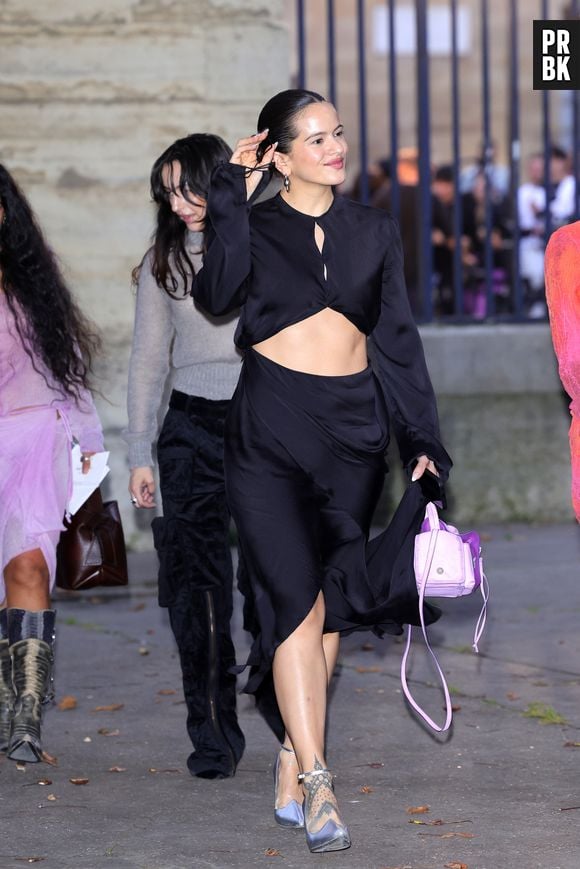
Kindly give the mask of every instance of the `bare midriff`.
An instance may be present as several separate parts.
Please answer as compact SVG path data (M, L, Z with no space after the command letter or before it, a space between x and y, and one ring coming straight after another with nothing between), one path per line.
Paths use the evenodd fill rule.
M271 337L255 345L253 349L264 356L282 366L305 373L324 376L343 376L358 373L366 369L368 364L366 336L362 333L342 314L329 308L325 308L315 314L299 322L286 327Z

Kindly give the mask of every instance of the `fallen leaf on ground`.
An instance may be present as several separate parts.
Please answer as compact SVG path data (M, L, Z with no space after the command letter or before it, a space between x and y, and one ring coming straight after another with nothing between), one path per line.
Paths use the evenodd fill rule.
M158 692L159 695L166 696L175 695L176 691L173 689L160 689Z
M372 762L367 764L370 768L375 769L383 768L384 766L384 762Z
M443 839L450 839L454 838L469 839L475 838L475 834L468 832L459 832L451 831L444 833L434 833L420 832L418 835L435 837Z
M178 768L171 768L161 769L153 768L149 768L149 772L154 774L163 773L176 773L180 774L184 771Z
M360 787L360 793L369 794L374 792L374 788L371 787L367 785L364 785Z
M567 742L564 742L564 747L573 748L580 748L580 742L569 741L565 741Z
M138 650L140 655L145 656L149 655L149 653L150 653L148 648L144 646L140 646Z
M406 809L406 813L411 814L422 814L427 813L430 809L429 805L425 805L421 806L407 807Z
M573 806L569 807L562 807L558 810L561 812L566 811L576 810L580 810L580 806Z
M461 705L452 705L451 710L452 708L452 712L456 712L461 711Z
M276 849L272 848L269 848L264 851L265 856L282 856L280 851Z
M123 703L114 703L112 704L104 705L100 705L91 710L93 712L114 711L117 711L125 707Z
M85 785L90 782L88 778L70 778L69 781L71 783L78 786L83 785Z
M364 651L373 651L375 647L374 646L373 644L369 643L365 643L361 645L361 650Z
M469 869L468 865L461 862L450 862L446 864L444 864L444 869Z
M113 730L106 728L99 728L97 732L101 735L108 737L116 736L120 734L120 730L118 729L113 729Z
M62 711L72 710L78 707L77 699L73 696L69 695L65 695L60 701L57 705L57 708Z
M109 768L109 772L119 773L124 772L128 769L126 767L118 766L111 766L113 767Z
M52 784L52 780L45 778L38 780L37 784L43 786L51 785Z
M92 738L89 736L85 736L83 740L84 743L90 743L92 742Z
M381 668L377 666L359 666L355 668L357 673L381 673Z
M58 758L49 754L48 752L44 751L42 753L42 760L43 762L55 767L58 766Z
M55 794L51 793L47 795L47 800L50 801L55 801L57 800L57 796Z

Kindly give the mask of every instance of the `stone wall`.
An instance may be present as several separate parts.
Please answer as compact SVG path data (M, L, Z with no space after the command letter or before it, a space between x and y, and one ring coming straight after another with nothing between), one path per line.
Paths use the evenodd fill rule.
M455 463L447 489L450 518L460 525L519 521L542 522L573 521L570 491L570 459L568 432L570 424L569 401L560 384L549 328L546 324L482 325L468 326L423 326L421 332L427 361L438 400L442 439ZM388 458L392 473L382 500L380 514L383 519L400 496L405 482L394 445Z
M82 305L102 329L106 345L99 372L103 398L96 398L106 431L113 472L107 488L122 504L129 542L137 542L137 527L128 503L125 448L118 435L125 422L125 387L134 305L129 275L145 251L153 227L147 178L153 161L172 140L193 131L213 131L231 143L254 130L258 110L271 94L289 85L289 54L283 0L82 0L49 0L2 0L0 7L0 158L24 187ZM151 545L150 536L141 536L142 545ZM146 528L151 516L138 517Z

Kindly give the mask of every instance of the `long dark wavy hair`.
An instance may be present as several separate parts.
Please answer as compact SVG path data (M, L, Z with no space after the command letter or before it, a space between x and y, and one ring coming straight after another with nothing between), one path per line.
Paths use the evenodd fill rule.
M217 164L229 161L232 151L223 139L217 135L205 133L196 133L177 140L162 153L153 165L150 178L151 196L157 207L157 221L153 239L151 270L158 285L173 297L187 298L189 294L188 283L194 269L186 247L188 229L186 225L170 208L169 193L180 192L187 200L190 193L207 200L211 173ZM181 171L178 187L174 186L171 168L174 162L179 163ZM171 186L169 192L163 182L162 171L165 166L170 166ZM133 273L134 283L138 280L141 264ZM205 250L207 223L204 229L203 243L200 252Z
M15 320L18 334L36 370L46 376L38 364L39 359L66 395L76 399L80 397L80 389L89 388L93 357L101 345L95 329L83 315L73 299L54 256L43 235L28 201L6 168L0 163L0 203L5 213L0 224L0 284Z

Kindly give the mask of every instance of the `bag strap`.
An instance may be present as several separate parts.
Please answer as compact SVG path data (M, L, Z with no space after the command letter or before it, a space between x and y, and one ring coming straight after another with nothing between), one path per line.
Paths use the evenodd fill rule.
M475 652L479 653L478 644L485 628L487 616L487 606L489 599L489 584L485 573L481 570L481 574L480 589L483 601L481 610L476 624L472 646Z
M401 682L406 699L414 710L422 717L424 721L436 731L442 733L449 729L452 719L452 707L450 694L446 680L436 655L429 642L427 634L424 616L424 603L425 591L430 568L434 557L439 529L430 531L430 540L427 554L421 577L417 577L420 583L419 592L419 612L421 625L426 646L433 660L439 675L445 699L446 718L443 726L439 726L422 708L414 699L408 685L407 676L407 664L412 636L412 625L408 626L406 647L401 662Z
M441 733L448 730L452 721L452 703L447 683L443 672L436 655L429 642L424 617L424 602L427 580L434 557L439 529L430 531L430 539L427 553L421 576L417 577L419 584L419 615L425 644L438 672L445 699L445 706L446 716L444 725L439 727L414 699L408 685L407 676L407 664L412 638L412 625L408 626L407 640L401 663L401 682L406 699L414 710L422 717L425 722L437 732ZM478 644L485 627L487 615L487 606L489 598L489 585L485 574L482 569L480 586L483 602L474 633L473 648L475 652L479 653Z

